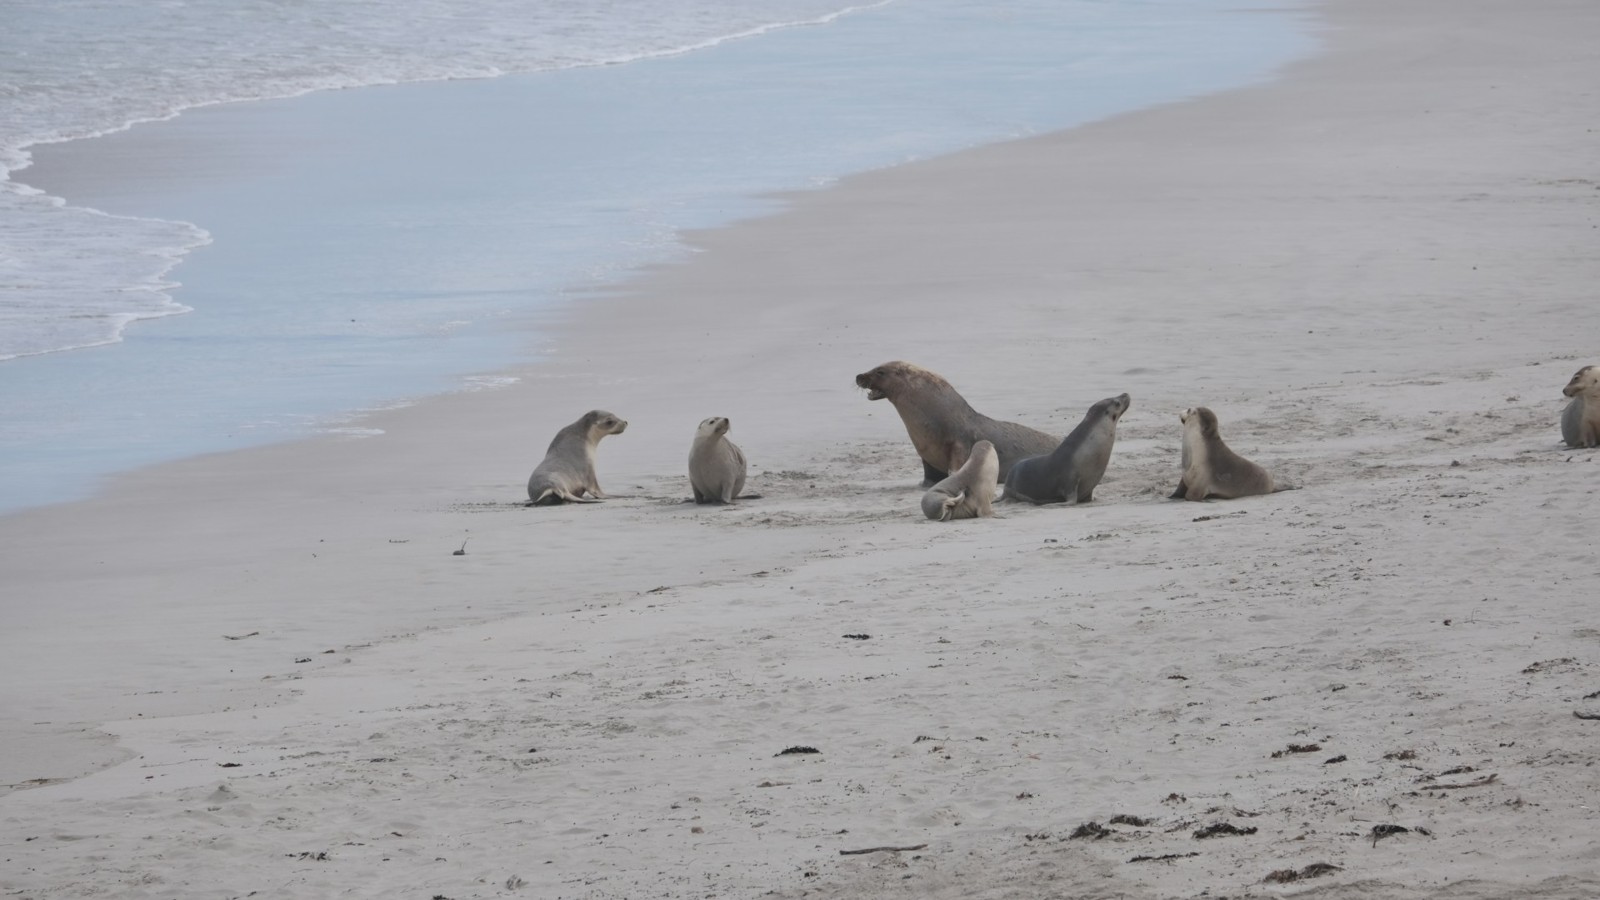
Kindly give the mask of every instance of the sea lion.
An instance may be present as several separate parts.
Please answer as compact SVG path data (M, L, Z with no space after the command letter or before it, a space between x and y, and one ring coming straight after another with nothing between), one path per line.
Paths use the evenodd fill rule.
M726 437L731 425L727 417L712 417L701 422L697 429L689 455L689 475L695 503L700 504L712 503L725 504L734 500L743 488L747 472L747 463L742 451Z
M1600 445L1600 366L1590 365L1578 370L1563 390L1563 394L1572 399L1564 409L1561 423L1564 443L1571 448L1592 448Z
M545 457L532 473L528 483L529 505L552 505L564 502L594 502L606 497L599 487L594 464L594 455L598 442L607 435L623 433L628 423L608 411L592 410L575 422L561 429L550 444Z
M1130 395L1125 393L1104 399L1092 405L1077 427L1050 453L1019 460L1005 479L1004 501L1030 501L1036 505L1074 500L1080 504L1092 501L1092 492L1104 475L1113 447L1117 423L1131 404Z
M995 420L976 412L946 380L935 373L904 361L891 361L855 377L857 386L868 390L868 400L888 399L895 406L924 465L924 487L931 487L965 464L976 441L990 440L998 456L997 481L1005 478L1015 460L1048 452L1057 445L1059 439L1019 424Z
M1183 430L1180 483L1169 499L1204 500L1208 498L1229 499L1272 493L1277 490L1272 475L1260 466L1238 455L1225 444L1219 434L1217 417L1208 407L1188 408L1180 414Z
M992 502L997 488L998 456L991 441L981 440L974 444L967 460L957 472L939 482L926 492L922 499L922 510L929 519L944 521L975 517L989 517L993 515Z

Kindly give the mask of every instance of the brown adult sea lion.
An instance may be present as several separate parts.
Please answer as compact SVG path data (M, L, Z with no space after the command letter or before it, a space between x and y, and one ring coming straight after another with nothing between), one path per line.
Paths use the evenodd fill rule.
M988 440L993 444L998 458L997 479L1003 480L1016 460L1052 451L1060 439L1023 425L995 420L976 412L946 380L933 372L904 361L891 361L856 376L856 385L867 390L869 400L887 399L895 406L924 465L924 487L930 487L963 466L977 441Z

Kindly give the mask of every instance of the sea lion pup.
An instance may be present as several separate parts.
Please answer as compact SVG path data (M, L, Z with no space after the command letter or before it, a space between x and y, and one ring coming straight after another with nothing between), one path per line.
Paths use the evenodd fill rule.
M592 410L575 422L561 429L552 441L542 462L535 468L528 482L529 505L552 505L564 502L593 502L606 498L599 486L594 466L595 450L600 440L607 435L623 433L628 423L608 411Z
M701 422L697 429L688 458L689 474L695 504L727 504L736 499L746 483L747 465L742 450L725 437L732 426L727 417L712 417Z
M1600 366L1590 365L1578 370L1563 390L1563 394L1572 399L1564 410L1561 421L1563 440L1569 448L1592 448L1600 445Z
M1051 453L1019 460L1012 468L1005 481L1004 501L1027 501L1037 505L1075 500L1079 504L1092 501L1092 492L1104 475L1112 450L1118 421L1131 405L1130 395L1125 393L1104 399L1092 405L1078 426Z
M989 439L998 455L997 479L1004 479L1014 462L1029 456L1051 452L1059 439L1019 424L994 420L975 411L945 379L931 371L903 361L891 361L855 377L857 386L868 390L868 400L888 399L895 406L924 465L923 487L931 487L965 464L975 442Z
M999 467L998 456L991 441L981 440L973 445L970 456L957 472L939 482L925 493L922 499L922 510L929 519L944 521L975 517L989 517L993 515L992 502L995 494Z
M1208 407L1185 409L1179 416L1184 426L1181 457L1182 474L1178 486L1169 499L1204 500L1208 498L1229 499L1272 493L1277 490L1272 475L1260 466L1236 454L1220 438L1217 417Z

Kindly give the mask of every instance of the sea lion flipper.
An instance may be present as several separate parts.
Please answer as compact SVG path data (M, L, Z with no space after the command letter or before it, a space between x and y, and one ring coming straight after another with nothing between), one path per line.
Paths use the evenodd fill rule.
M1167 499L1180 500L1185 499L1185 493L1187 488L1185 480L1181 478L1174 492Z
M935 468L925 460L922 463L924 471L924 481L922 487L929 488L948 477L948 473L939 470Z
M957 494L947 498L943 501L940 521L950 521L957 506L965 500L967 491L963 490Z

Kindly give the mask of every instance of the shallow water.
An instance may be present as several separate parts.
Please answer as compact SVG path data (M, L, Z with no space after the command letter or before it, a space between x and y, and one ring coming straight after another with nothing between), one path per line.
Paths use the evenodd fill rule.
M0 361L0 511L85 496L99 477L145 464L344 427L351 413L428 394L493 385L482 376L553 350L537 333L538 317L641 266L681 255L675 232L727 223L777 208L765 193L819 186L842 175L1073 124L1254 81L1312 47L1301 14L1182 2L977 4L966 0L901 0L810 27L775 31L674 56L474 80L383 86L209 107L113 135L35 148L37 165L14 176L83 206L147 220L196 223L210 238L173 271L172 301L194 311L131 325L119 344ZM91 265L111 255L88 244L74 251ZM145 234L144 253L165 252Z

